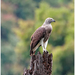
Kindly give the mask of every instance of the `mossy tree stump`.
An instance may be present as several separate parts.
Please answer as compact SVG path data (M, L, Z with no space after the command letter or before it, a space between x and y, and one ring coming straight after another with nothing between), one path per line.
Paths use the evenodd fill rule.
M52 57L53 57L52 53L50 54L47 52L43 52L43 54L42 56L40 52L38 52L37 55L35 55L31 56L30 66L30 70L25 69L23 75L51 75L52 71Z

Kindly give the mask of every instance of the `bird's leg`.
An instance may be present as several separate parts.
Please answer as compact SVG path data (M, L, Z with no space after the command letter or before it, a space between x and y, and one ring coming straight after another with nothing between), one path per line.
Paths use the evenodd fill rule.
M46 46L44 42L43 43L43 52L46 51Z
M44 42L42 40L41 45L43 49L43 53L45 50Z
M46 53L46 49L43 45L43 53L45 51Z
M43 44L43 51L47 52L45 51L48 51L46 49L48 41L48 40L44 43Z

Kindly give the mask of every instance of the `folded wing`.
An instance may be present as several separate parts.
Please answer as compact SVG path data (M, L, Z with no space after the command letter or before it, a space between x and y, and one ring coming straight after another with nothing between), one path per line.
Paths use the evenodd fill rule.
M46 32L45 28L41 27L39 27L33 34L31 37L31 43L30 46L32 51L34 48L35 48L42 38L44 38L44 37L46 33Z

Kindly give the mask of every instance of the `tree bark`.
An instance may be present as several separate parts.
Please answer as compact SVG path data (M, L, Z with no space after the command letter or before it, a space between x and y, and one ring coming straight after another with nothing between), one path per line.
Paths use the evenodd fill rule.
M42 56L40 52L37 53L39 54L31 56L30 66L30 70L25 69L23 75L51 75L52 71L52 57L53 57L52 53L50 54L47 52L43 52L43 54Z

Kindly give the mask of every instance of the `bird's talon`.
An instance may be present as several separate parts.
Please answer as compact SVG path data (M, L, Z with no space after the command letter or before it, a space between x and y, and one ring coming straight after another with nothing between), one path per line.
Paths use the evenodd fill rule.
M43 50L45 52L48 50Z

